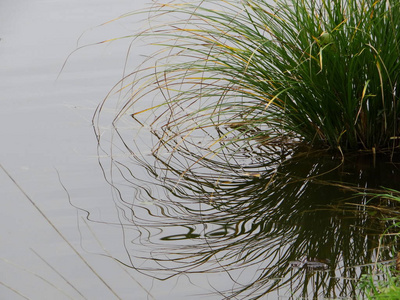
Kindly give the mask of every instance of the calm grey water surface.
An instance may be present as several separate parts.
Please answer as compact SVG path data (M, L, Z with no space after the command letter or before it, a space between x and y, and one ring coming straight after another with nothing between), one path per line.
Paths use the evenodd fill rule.
M166 223L165 229L160 229L161 239L137 242L135 236L138 232L146 237L146 230L131 231L134 226L128 222L135 197L146 199L133 212L139 219L146 216L146 210L153 212L159 209L141 194L137 194L145 185L135 189L125 182L126 177L116 183L125 196L120 203L114 202L118 197L106 181L100 168L96 141L91 122L96 107L115 83L121 78L130 39L80 49L71 56L58 79L58 74L67 56L75 49L79 36L84 33L79 42L80 46L128 34L139 27L139 20L134 17L105 26L94 27L122 14L144 6L145 1L76 0L70 1L4 0L0 10L0 133L1 141L0 162L64 236L122 299L204 299L204 293L211 292L207 299L222 299L217 290L230 291L233 285L228 272L181 275L164 281L154 280L151 276L126 268L108 257L108 253L127 264L130 258L142 270L152 265L151 257L162 257L169 250L162 248L172 240L175 247L193 245L191 252L196 252L197 238L205 232L212 241L233 232L234 227L224 228L224 224L204 224L204 232L196 232L188 239L180 239L202 222L190 227L168 226L181 221L174 208L147 220L156 224L149 232L157 231L157 221ZM117 297L87 267L51 227L4 172L0 172L0 188L3 208L0 212L1 231L0 242L1 252L0 299L113 299ZM121 169L132 172L135 178L147 178L146 170L131 167L129 157L115 157ZM262 264L248 265L237 278L249 279L262 269ZM261 239L256 252L264 254L264 244L276 248L285 256L285 248L268 241L260 230ZM253 193L240 195L247 197L264 191L261 180L248 186L246 177L242 188L254 189ZM141 54L149 54L144 46L130 53L130 63L134 64L142 60ZM264 217L256 214L255 218L236 223L246 231ZM136 127L127 121L128 137L134 136ZM263 297L263 299L277 299L279 291ZM239 243L236 250L239 254L248 250ZM112 136L105 131L103 147ZM293 217L293 230L302 228ZM100 158L107 173L107 158ZM274 211L269 209L265 214L273 219ZM57 174L68 191L69 198L59 180ZM306 193L307 187L300 187L299 193ZM265 199L280 198L273 193ZM172 218L163 222L163 214ZM300 164L299 171L308 170ZM269 206L259 202L261 209ZM159 247L149 254L152 246ZM285 240L285 233L277 237ZM123 149L117 155L125 156ZM287 261L281 263L287 268ZM146 259L134 260L142 256Z
M139 9L148 1L140 0L78 0L69 1L21 0L3 0L0 9L0 133L1 141L0 162L22 188L62 234L118 295L122 299L204 299L204 293L213 292L209 299L221 299L209 283L218 283L218 288L230 290L233 284L226 274L178 276L166 281L159 281L124 267L108 257L104 247L114 257L126 261L126 256L117 210L111 196L112 190L105 180L98 163L97 144L90 122L96 107L122 75L127 49L131 40L122 40L109 44L82 48L71 56L58 78L59 73L68 55L77 47L128 34L138 29L140 23L133 17L121 22L99 27L95 26L127 12ZM1 243L0 299L116 299L115 295L94 274L58 235L5 173L0 171L0 182L2 209L0 213ZM130 55L133 65L141 60L140 54L149 54L145 47ZM85 223L86 214L84 210L90 211L90 224ZM70 197L65 192L57 176L57 171Z
M128 42L120 41L111 45L85 48L72 55L58 80L58 74L66 58L75 48L79 36L85 32L78 44L83 45L130 33L129 28L137 28L134 19L114 25L97 28L93 27L120 15L144 6L144 0L54 0L3 0L0 5L0 133L1 141L0 162L61 232L119 295L123 299L148 299L148 289L156 299L186 299L187 289L175 281L164 283L155 283L148 278L132 272L133 281L120 266L109 258L92 254L104 252L81 219L81 215L70 204L57 176L57 169L70 194L72 203L92 212L92 219L108 222L116 222L115 208L110 198L110 188L105 182L96 158L96 142L91 125L91 119L97 105L121 76ZM0 244L1 251L0 299L82 299L80 295L67 284L48 264L58 271L88 299L115 299L114 295L100 282L35 209L5 174L0 171L0 184L2 207L0 214L1 229ZM99 240L107 241L105 247L114 254L123 253L120 227L92 223L91 227ZM192 286L190 292L197 292Z

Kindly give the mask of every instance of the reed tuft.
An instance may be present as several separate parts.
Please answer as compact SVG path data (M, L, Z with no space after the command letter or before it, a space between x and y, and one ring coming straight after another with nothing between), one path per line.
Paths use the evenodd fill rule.
M397 149L400 136L400 103L399 99L400 55L400 3L396 0L274 0L206 0L194 2L172 2L165 4L155 4L150 10L152 21L168 19L173 21L153 23L152 27L138 34L143 37L150 36L159 50L152 55L153 66L144 65L123 80L133 79L129 85L131 93L116 119L133 109L133 118L150 109L155 113L154 120L166 120L162 125L176 135L186 136L197 130L224 126L239 139L261 140L265 143L289 143L301 141L311 145L340 151ZM134 111L138 101L157 91L163 96L163 103Z

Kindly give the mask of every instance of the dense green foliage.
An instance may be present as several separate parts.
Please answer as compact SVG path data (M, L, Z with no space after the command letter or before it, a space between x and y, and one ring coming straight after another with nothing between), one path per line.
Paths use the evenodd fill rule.
M149 36L162 48L151 57L155 62L152 72L148 73L150 67L143 67L134 74L133 93L120 113L126 112L140 99L157 90L164 96L165 102L155 107L168 107L155 117L168 113L166 125L177 134L186 134L200 128L231 125L232 131L237 131L237 139L245 133L253 132L256 138L262 136L265 140L285 142L299 139L314 145L342 151L364 149L384 149L396 147L400 133L400 103L398 86L400 71L400 3L396 0L316 0L312 1L296 0L269 1L263 0L230 0L224 1L206 0L199 3L182 3L156 4L150 11L154 20L173 19L142 32L140 36Z
M391 139L399 134L399 121L400 109L397 85L400 73L399 44L400 7L398 1L306 1L276 2L276 8L270 7L259 1L254 4L248 1L249 7L256 16L251 18L253 24L266 27L271 39L260 36L257 40L263 45L254 53L250 63L254 68L255 78L272 80L258 88L258 81L253 83L254 89L259 89L260 94L278 96L274 101L279 108L278 114L289 130L296 132L310 142L322 143L334 147L340 147L344 150L352 149L380 147L389 147ZM261 62L267 71L264 75L257 72L261 69L256 62Z

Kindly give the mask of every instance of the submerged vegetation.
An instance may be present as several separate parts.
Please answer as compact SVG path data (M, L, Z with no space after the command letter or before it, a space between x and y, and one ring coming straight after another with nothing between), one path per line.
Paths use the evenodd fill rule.
M300 142L341 152L360 150L397 150L400 137L400 94L398 85L400 73L400 2L392 0L315 0L311 1L295 0L229 0L225 1L205 0L204 1L159 3L150 8L151 28L140 33L141 37L150 36L159 48L142 67L123 79L129 95L115 121L128 112L137 120L140 114L151 109L155 115L153 121L162 122L165 140L180 136L185 139L195 132L221 126L229 127L235 140L249 139L268 144L288 145ZM149 99L151 92L160 92L164 102L138 110L140 100Z

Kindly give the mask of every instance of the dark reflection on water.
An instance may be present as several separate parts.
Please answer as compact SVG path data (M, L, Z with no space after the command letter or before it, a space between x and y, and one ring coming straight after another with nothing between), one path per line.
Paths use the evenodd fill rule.
M391 252L399 249L395 238L380 236L395 222L381 218L400 214L400 210L396 203L382 203L391 209L380 209L379 199L369 199L363 192L377 190L383 185L390 188L399 188L399 165L384 158L367 155L348 156L345 161L326 153L310 153L303 149L295 148L285 151L277 147L254 144L244 147L235 143L227 144L223 151L213 152L203 145L203 140L188 140L161 144L157 133L151 131L156 146L146 153L142 143L115 129L111 155L100 161L107 179L114 186L116 204L119 210L129 260L125 263L155 278L164 279L180 274L202 273L210 275L216 273L224 274L224 281L231 281L232 289L220 289L218 282L210 283L223 298L260 298L274 290L288 298L355 297L357 280L367 265L376 260L392 260ZM100 150L104 152L106 142L99 141ZM129 157L118 155L118 149L123 153L129 152Z

